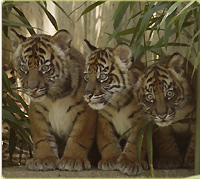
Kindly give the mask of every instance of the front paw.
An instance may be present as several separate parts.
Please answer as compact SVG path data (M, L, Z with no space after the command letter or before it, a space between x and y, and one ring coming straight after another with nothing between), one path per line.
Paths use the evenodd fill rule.
M108 170L106 171L111 170L116 170L117 168L117 160L115 159L111 159L105 160L103 159L99 161L98 164L98 169L103 170Z
M86 159L75 159L64 157L63 156L59 164L59 170L77 171L82 171L80 170L87 169L85 170L91 169L91 163Z
M142 166L141 165L138 160L132 160L128 159L124 154L122 155L118 158L118 165L117 163L118 168L121 172L126 174L129 175L136 175L140 174L143 170Z
M58 158L47 158L41 159L34 158L27 160L26 164L26 168L29 170L42 171L55 170L57 168L59 160Z
M154 163L154 167L157 169L170 169L181 168L183 163L183 161L181 157L163 157L156 159Z

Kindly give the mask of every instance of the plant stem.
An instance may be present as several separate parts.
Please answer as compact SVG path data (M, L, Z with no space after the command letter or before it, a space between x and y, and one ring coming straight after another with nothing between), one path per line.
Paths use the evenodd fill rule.
M195 151L195 174L200 174L200 110L197 109L200 109L200 64L198 64L197 69L197 97L196 114L196 134ZM196 17L198 18L197 25L197 29L200 29L200 17L198 16ZM200 52L200 33L198 36L198 49ZM200 7L197 12L197 14L200 13ZM199 60L200 60L200 59L196 59Z

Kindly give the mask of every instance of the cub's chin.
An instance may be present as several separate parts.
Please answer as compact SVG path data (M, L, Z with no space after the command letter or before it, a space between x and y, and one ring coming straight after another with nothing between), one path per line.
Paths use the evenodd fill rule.
M162 121L164 122L155 122L158 126L163 127L164 127L168 126L172 124L172 121L166 121L168 122Z
M88 104L92 109L99 110L103 109L105 106L105 104L103 103L90 103L92 102L88 103Z

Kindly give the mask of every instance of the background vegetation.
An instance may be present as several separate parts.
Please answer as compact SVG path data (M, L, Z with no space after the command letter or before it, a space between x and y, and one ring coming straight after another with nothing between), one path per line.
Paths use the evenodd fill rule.
M130 1L128 2L124 1L122 2L118 2L118 6L113 12L112 25L114 29L112 33L104 32L108 37L107 45L111 40L115 40L117 43L122 42L128 43L133 49L135 58L140 58L144 57L146 63L148 66L149 61L147 57L148 52L152 53L156 59L161 56L165 55L165 51L170 47L187 49L188 53L187 57L188 61L193 53L194 61L194 70L200 62L200 49L198 49L198 37L200 34L200 30L198 24L200 9L199 3L194 1L188 2L161 2L163 1L156 2L150 1L144 3ZM12 155L17 144L16 133L25 142L29 145L32 146L31 140L29 139L30 133L27 110L27 106L23 99L18 95L17 91L20 88L12 88L6 73L2 71L3 84L2 105L3 103L2 111L3 123L7 123L10 127L9 142L9 151L11 161L12 159ZM19 8L22 3L29 3L27 2L4 2L2 5L2 17L3 35L8 38L9 29L10 27L17 28L26 28L31 35L35 33L35 29L44 30L32 26L26 16ZM152 166L152 144L150 139L152 132L151 124L147 124L141 132L138 142L139 146L140 146L145 130L147 131L149 156L150 165ZM47 8L47 4L44 0L43 2L36 2L39 8L44 12L55 29L59 29L58 24L56 19ZM93 3L82 11L80 17L77 18L77 21L88 14L103 4L108 3L104 1L98 1ZM72 21L71 16L75 11L79 11L79 9L82 5L68 14L59 4L52 0L56 8L66 16L66 21L71 21L74 25L76 21ZM188 39L188 43L183 43L177 42L181 35ZM14 21L9 18L11 14L15 16L19 21ZM136 12L134 8L139 3L140 10ZM153 35L157 37L157 42L153 44ZM127 12L130 14L128 18L124 19ZM153 167L151 167L152 171L153 176ZM193 29L191 34L191 28Z

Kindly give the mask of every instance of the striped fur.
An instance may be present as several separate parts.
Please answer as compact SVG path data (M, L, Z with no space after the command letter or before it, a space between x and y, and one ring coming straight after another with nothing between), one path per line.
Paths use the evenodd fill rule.
M97 144L102 158L98 164L98 168L102 170L115 170L117 169L126 174L131 175L135 175L141 173L143 163L144 167L148 167L144 160L144 156L142 154L142 164L139 161L136 146L136 138L138 131L144 123L142 107L137 105L137 101L134 92L133 94L131 83L138 80L133 75L132 69L136 69L136 64L131 67L132 63L132 50L125 44L119 44L114 49L110 48L97 48L93 46L87 41L86 42L90 50L88 57L86 60L85 74L85 78L87 82L84 94L85 99L91 108L99 110L98 111ZM125 146L118 145L117 140L124 135L123 139L125 140ZM116 149L113 153L113 151L116 146Z
M195 118L195 101L194 92L191 86L189 79L190 76L186 74L185 68L185 64L186 60L179 54L177 53L169 57L168 61L162 61L158 63L147 68L143 77L142 82L138 91L137 92L138 100L142 106L143 105L146 112L150 117L160 128L156 129L154 136L155 146L156 151L155 167L160 168L178 168L183 166L183 158L178 147L175 136L187 134L191 135L190 139L190 143L186 153L184 164L185 167L194 167L194 141L195 135L194 124L183 124L177 123L179 120L191 118ZM185 139L183 142L186 143Z
M84 80L82 76L84 69L85 60L80 52L70 46L72 38L70 33L65 30L58 31L54 36L50 36L41 34L32 36L27 38L19 34L15 31L11 29L11 38L15 52L14 53L14 62L17 69L22 86L26 94L30 95L31 101L29 115L33 141L35 149L35 157L27 161L27 168L31 170L53 170L57 168L61 170L75 170L90 169L91 165L87 157L95 136L96 122L96 112L89 108L82 97L85 86Z

